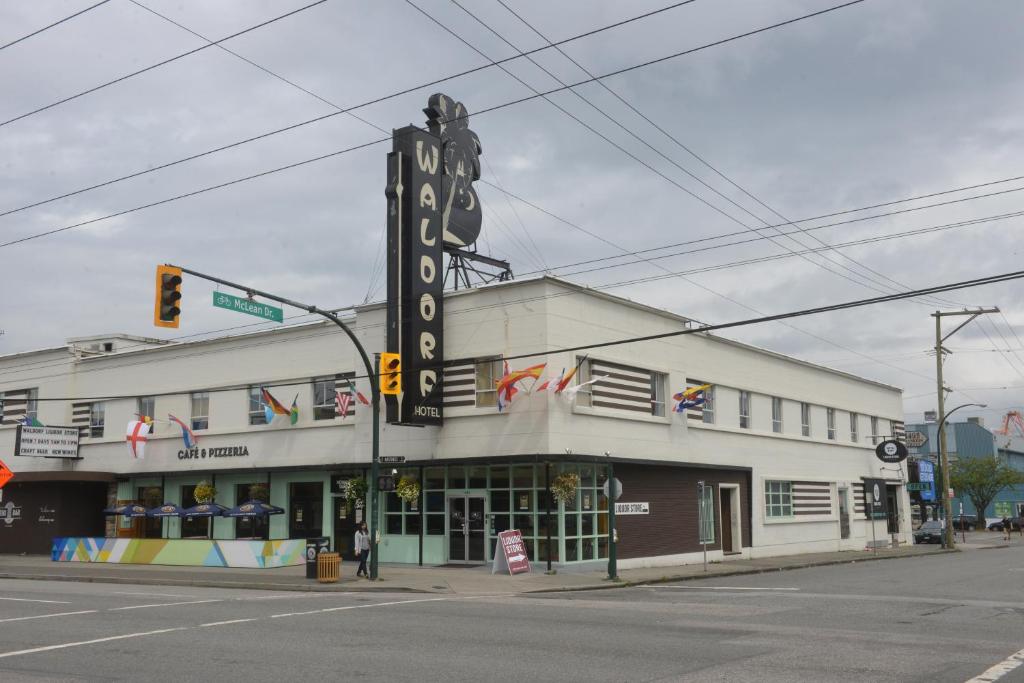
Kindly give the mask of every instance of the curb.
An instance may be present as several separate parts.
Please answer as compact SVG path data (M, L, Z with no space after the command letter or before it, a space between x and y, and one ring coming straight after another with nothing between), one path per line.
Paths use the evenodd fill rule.
M309 583L311 584L287 584L232 581L172 579L168 578L158 579L150 578L59 575L49 574L22 574L0 573L0 579L55 581L85 583L125 584L134 585L196 587L230 589L242 589L293 592L368 592L408 593L425 594L438 593L441 591L430 591L402 586L356 585Z
M666 583L747 575L762 574L818 567L860 563L864 562L901 559L958 553L960 549L937 549L930 551L902 555L874 556L860 557L856 559L839 559L800 563L777 567L740 568L707 574L687 574L632 581L619 580L610 582L605 578L605 583L581 586L554 588L545 588L523 591L527 594L532 593L569 592L613 589Z

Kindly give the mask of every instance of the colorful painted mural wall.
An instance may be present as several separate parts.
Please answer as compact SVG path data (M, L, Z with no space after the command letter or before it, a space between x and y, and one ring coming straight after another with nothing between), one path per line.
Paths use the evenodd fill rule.
M62 562L82 562L250 568L269 568L304 564L305 541L292 539L264 541L177 539L141 539L78 537L68 537L53 539L51 560Z

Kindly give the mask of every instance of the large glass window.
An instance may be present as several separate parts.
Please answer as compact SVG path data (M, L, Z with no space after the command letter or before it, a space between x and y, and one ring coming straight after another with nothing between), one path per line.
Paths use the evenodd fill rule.
M578 370L576 374L576 380L577 384L584 384L588 382L592 379L591 365L589 359L577 358ZM576 393L575 401L577 406L592 406L592 392L593 384L588 384Z
M857 413L852 412L849 414L850 422L850 427L851 441L855 443L858 441L858 422L859 418Z
M666 374L655 372L651 372L651 414L655 416L663 416L666 414L665 409L665 396Z
M783 427L782 409L783 407L781 397L772 397L772 428L774 433L782 433Z
M503 364L501 358L477 362L475 366L475 389L476 407L497 407L497 391L496 386L503 374Z
M793 516L792 488L792 483L788 481L765 481L765 507L766 517L770 519L777 518L787 518Z
M336 384L334 376L329 378L323 378L314 380L313 385L313 412L314 420L333 420L336 416L336 403L335 398Z
M443 535L445 531L445 520L446 516L445 501L445 467L430 467L424 469L424 476L422 486L425 509L425 527L424 534L429 535Z
M803 402L801 404L801 430L802 436L810 437L811 433L811 409L810 404Z
M834 408L827 408L827 438L830 440L836 440L836 417Z
M257 386L250 386L248 392L248 417L250 425L260 425L267 424L266 417L266 413L263 406L261 387Z
M424 491L421 483L421 490L420 499L411 502L407 502L400 498L395 491L385 493L385 525L386 533L392 535L419 535L421 527L421 513L430 511L432 507L440 506L440 511L444 513L444 492L440 490L439 495L432 496L429 492ZM396 482L403 477L419 478L419 470L402 470L396 477ZM428 497L427 510L421 510L421 504L424 496ZM441 534L444 527L442 514L440 522ZM432 525L428 524L428 534Z
M191 428L194 430L204 430L209 428L209 392L198 392L191 395Z
M151 396L137 398L137 415L140 420L144 419L146 417L155 418L155 397Z
M26 417L30 422L38 419L38 388L32 388L27 390L26 413Z
M269 540L269 516L263 516L243 517L235 518L236 538L245 538ZM249 484L240 484L236 486L236 505L253 499L269 503L270 496L269 485L265 483L253 483Z
M181 538L207 538L210 534L211 517L183 517L181 520ZM195 493L196 485L186 485L181 487L181 507L187 509L199 504L194 495Z
M739 426L742 428L750 428L751 423L750 412L750 393L746 391L739 391Z
M100 438L104 436L105 418L105 402L93 402L90 408L90 423L89 436L95 438Z
M702 407L702 421L706 424L714 424L715 420L715 387L711 385L705 392L705 401Z

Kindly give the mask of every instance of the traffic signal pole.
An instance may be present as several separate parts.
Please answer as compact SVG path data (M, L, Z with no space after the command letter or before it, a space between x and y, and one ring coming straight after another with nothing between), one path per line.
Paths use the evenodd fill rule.
M377 482L379 474L380 404L379 382L377 380L377 373L364 347L348 326L333 312L233 282L185 268L180 268L180 272L245 292L248 297L258 296L321 316L329 320L342 329L358 350L370 382L372 415L372 445L370 487L370 508L369 512L371 545L370 564L370 580L378 580L378 550L376 546L379 497Z

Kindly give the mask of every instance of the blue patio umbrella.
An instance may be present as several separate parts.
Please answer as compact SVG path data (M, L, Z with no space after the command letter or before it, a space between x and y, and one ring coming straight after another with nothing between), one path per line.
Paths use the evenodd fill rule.
M130 503L119 505L104 509L103 514L107 516L122 516L130 518L139 518L147 516L147 509L143 506L136 503Z
M228 508L213 501L206 503L200 503L192 507L183 510L182 515L188 517L208 517L221 516Z
M284 509L258 500L250 500L229 509L222 513L224 517L255 517L280 514L285 513Z
M168 502L154 508L149 509L146 513L147 516L156 518L173 517L180 517L184 515L184 510L179 505Z

